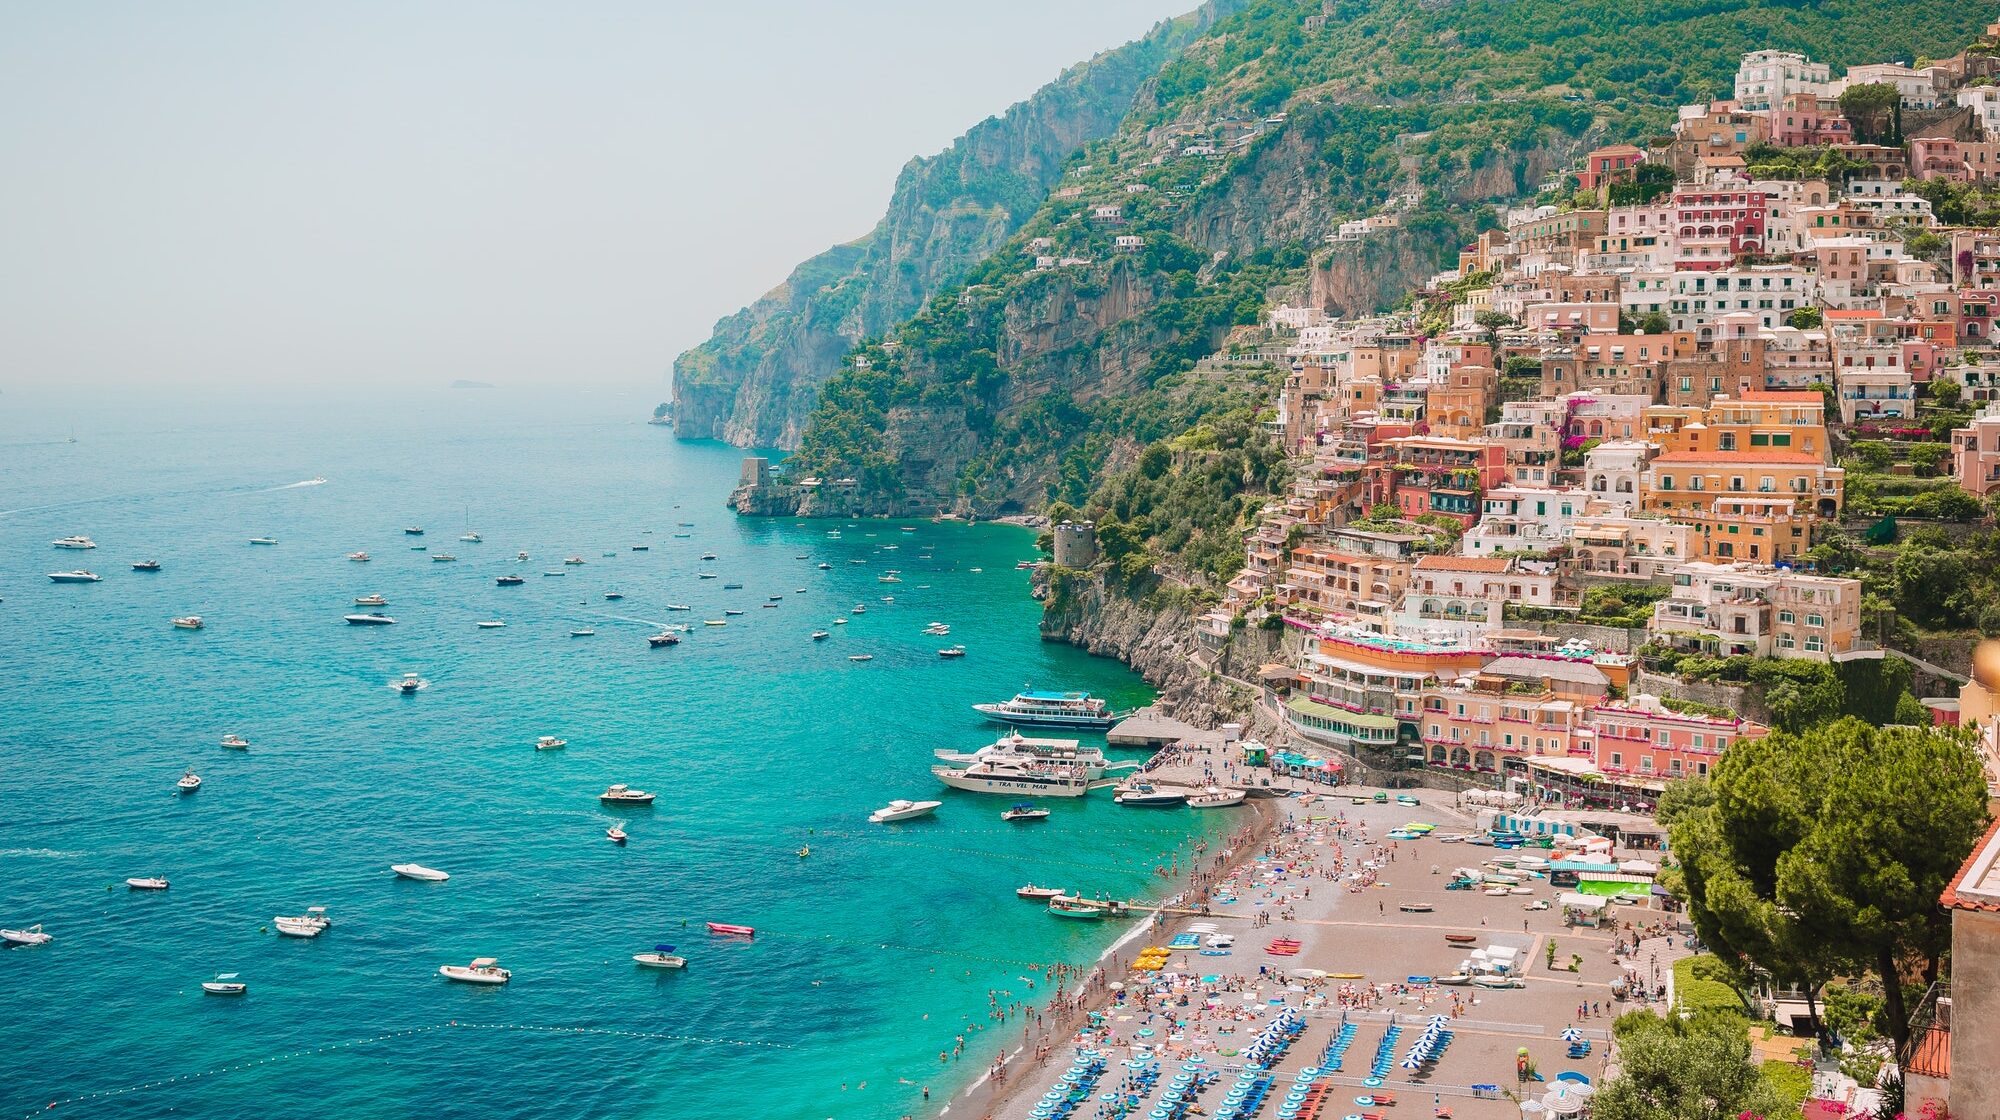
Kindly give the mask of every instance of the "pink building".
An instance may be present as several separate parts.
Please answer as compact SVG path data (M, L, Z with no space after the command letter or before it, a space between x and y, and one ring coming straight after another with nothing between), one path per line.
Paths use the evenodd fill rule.
M1910 176L1919 180L1943 179L1960 183L1969 178L1960 142L1950 137L1926 137L1910 140Z
M1713 270L1727 267L1738 256L1763 252L1765 244L1766 218L1770 210L1770 197L1766 192L1743 189L1712 188L1677 191L1673 196L1679 253L1675 266L1681 270Z
M1950 433L1955 475L1960 486L1975 496L1983 497L2000 485L2000 410L1990 408L1974 417L1969 426L1955 429Z
M1782 109L1771 110L1772 142L1781 147L1805 147L1852 143L1853 135L1851 125L1840 113L1837 99L1825 97L1812 93L1796 93L1786 96Z
M1707 777L1725 749L1738 740L1765 736L1770 729L1749 720L1672 712L1656 697L1641 694L1621 702L1605 702L1589 708L1584 717L1594 732L1593 761L1597 769L1614 782L1627 777L1665 781L1686 777Z
M1630 144L1619 144L1596 149L1585 157L1584 168L1579 174L1579 186L1586 190L1596 190L1608 183L1632 180L1638 165L1645 161L1645 152Z

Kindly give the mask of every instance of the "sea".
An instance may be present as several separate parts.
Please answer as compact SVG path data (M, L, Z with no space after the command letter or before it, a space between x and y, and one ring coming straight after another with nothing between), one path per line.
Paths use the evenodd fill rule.
M7 387L0 408L0 928L43 924L53 944L0 950L0 1116L51 1116L630 1117L894 1118L934 1110L1022 1032L988 1019L989 1001L1045 1000L1048 964L1089 962L1121 932L1115 925L1055 919L1012 893L1027 881L1123 898L1159 896L1166 867L1229 814L1120 810L1101 792L1028 826L999 821L1008 800L944 790L927 771L935 748L975 749L997 736L968 706L1033 687L1092 690L1122 707L1146 702L1150 690L1121 664L1037 639L1028 530L992 524L736 518L723 504L745 453L644 423L654 401L626 391L412 389L364 396L320 390L68 392ZM437 968L490 955L513 973L504 988L447 983ZM865 817L892 798L942 799L935 818L881 827ZM333 925L312 941L276 936L271 920L323 905ZM607 811L597 795L615 782L658 793L653 808ZM347 626L355 597L380 593L394 626ZM631 957L665 944L689 960L685 972L643 971ZM242 998L205 996L199 984L225 972L250 985ZM448 871L442 884L394 877L403 861ZM690 626L679 647L648 648L663 623ZM753 940L708 935L708 920L755 926ZM53 585L46 574L82 567L102 582ZM127 877L158 875L170 890L129 891ZM95 539L91 552L51 548L71 533ZM411 696L390 687L407 672L426 682ZM621 819L631 842L618 848L604 834ZM174 783L191 769L203 785L187 796Z

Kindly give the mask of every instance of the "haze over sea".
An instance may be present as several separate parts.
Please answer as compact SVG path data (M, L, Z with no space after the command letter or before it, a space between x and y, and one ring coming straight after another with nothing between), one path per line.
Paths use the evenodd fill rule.
M1019 1022L984 1033L948 1068L937 1057L968 1024L984 1025L988 988L1039 1001L1027 962L1091 960L1115 930L1052 919L1010 893L1026 880L1127 897L1157 893L1154 864L1213 820L1118 809L1101 793L1033 827L1002 824L1003 799L944 792L927 773L934 747L975 748L996 735L967 706L1035 686L1087 688L1128 707L1149 693L1119 664L1039 641L1024 571L1033 539L1010 526L739 520L722 507L742 452L681 442L642 421L652 402L628 395L435 389L358 399L328 393L75 396L8 388L0 413L0 926L46 923L53 945L0 951L0 1116L39 1113L48 1102L217 1071L59 1108L55 1115L265 1117L295 1110L344 1117L722 1116L895 1118L975 1076ZM613 847L597 794L614 781L660 793L657 807L623 812L632 843ZM503 989L448 984L435 970L487 954L515 972ZM936 819L881 828L864 816L893 797L941 797ZM324 904L335 924L316 941L277 938L270 918ZM670 942L691 959L685 973L641 972L630 955ZM344 626L354 598L377 591L396 626ZM450 872L442 885L395 879L388 865L411 860ZM199 981L240 972L246 999L203 998ZM644 638L665 623L693 624L679 648L649 650ZM704 919L758 926L752 943L709 938ZM921 628L935 619L969 655L947 662ZM83 566L105 577L95 585L52 585L45 574ZM128 892L124 878L159 874L173 882L164 893ZM96 551L56 551L49 542L74 533L95 538ZM407 698L387 684L409 670L431 683ZM205 785L183 798L173 783L192 766ZM247 754L218 747L225 732L251 740ZM566 751L534 751L542 734L567 738ZM185 613L207 620L199 633L169 627Z

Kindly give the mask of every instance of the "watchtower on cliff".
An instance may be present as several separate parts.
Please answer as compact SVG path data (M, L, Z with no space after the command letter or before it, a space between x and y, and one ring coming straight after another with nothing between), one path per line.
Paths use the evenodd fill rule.
M768 460L762 457L745 457L742 462L738 486L759 489L770 486L771 478Z
M1090 568L1098 560L1098 549L1094 523L1086 521L1082 522L1063 521L1053 529L1054 563L1060 567L1082 569Z

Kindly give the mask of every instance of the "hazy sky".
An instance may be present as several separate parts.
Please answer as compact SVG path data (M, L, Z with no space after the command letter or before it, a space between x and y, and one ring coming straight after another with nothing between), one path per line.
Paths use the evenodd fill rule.
M898 168L1030 93L1070 64L1127 41L1196 0L757 0L622 2L185 3L0 0L0 384L188 384L436 384L453 378L662 387L671 358L810 254L863 233L880 214Z

